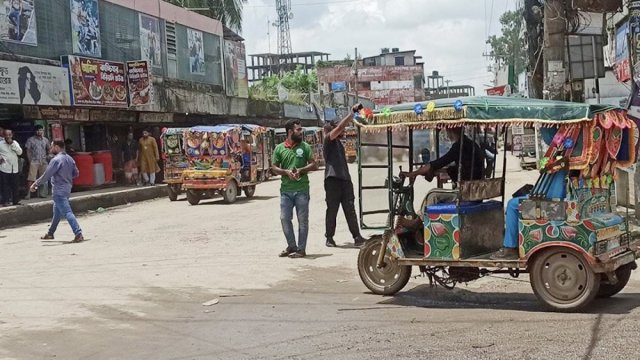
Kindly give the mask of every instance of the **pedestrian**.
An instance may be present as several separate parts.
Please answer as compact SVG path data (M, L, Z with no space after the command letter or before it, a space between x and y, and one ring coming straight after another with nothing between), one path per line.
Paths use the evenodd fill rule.
M344 147L341 141L346 127L352 122L353 116L353 112L348 115L338 122L329 121L325 123L324 131L323 152L325 163L325 173L324 186L326 195L325 199L327 206L325 221L326 229L325 235L327 247L335 247L336 245L334 238L336 227L336 219L339 207L342 206L345 217L356 247L362 246L365 242L360 233L355 208L355 197L353 186L348 167ZM358 111L363 107L360 103L351 108L354 112Z
M66 153L65 148L65 142L57 140L53 142L50 148L50 153L55 156L50 162L44 174L32 184L30 190L34 193L41 184L45 183L51 179L53 187L53 216L52 221L47 233L40 238L44 240L54 239L54 235L58 225L62 217L66 218L74 234L73 243L84 241L82 231L71 208L69 200L70 195L73 184L73 179L79 175L79 171L73 158Z
M279 257L301 258L306 256L306 246L309 228L309 208L310 194L308 173L317 169L318 165L314 159L313 151L310 145L303 141L303 129L299 120L289 120L285 126L287 136L286 140L275 148L272 160L272 173L281 176L280 201L280 217L284 234L287 242L287 248L280 253ZM295 207L299 228L297 245L292 220Z
M124 166L125 175L126 183L129 185L135 185L139 184L138 173L138 169L137 160L139 156L139 148L138 144L134 139L134 134L130 132L127 136L126 141L122 144L121 151L121 155Z
M155 185L156 174L161 170L158 165L159 155L158 146L156 140L151 136L149 130L144 130L143 135L139 142L138 162L142 176L146 185Z
M47 157L50 151L50 142L44 135L44 128L40 125L36 125L36 134L28 139L25 145L28 161L29 159L29 170L27 182L29 189L35 180L43 175L47 167ZM27 192L26 200L31 197L31 192Z
M9 206L10 202L14 205L20 205L18 181L20 175L19 158L23 151L19 144L16 140L13 140L13 132L9 129L5 129L0 140L0 188L2 192L3 206Z

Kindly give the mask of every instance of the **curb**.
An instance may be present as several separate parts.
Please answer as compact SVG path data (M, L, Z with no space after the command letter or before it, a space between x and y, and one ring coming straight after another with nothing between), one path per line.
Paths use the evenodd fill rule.
M100 207L107 208L154 199L167 196L166 185L158 185L151 187L138 188L102 193L77 196L70 198L70 203L73 210L76 215L82 214ZM53 200L44 201L15 207L0 209L0 228L29 224L45 220L50 220L52 216L52 212Z

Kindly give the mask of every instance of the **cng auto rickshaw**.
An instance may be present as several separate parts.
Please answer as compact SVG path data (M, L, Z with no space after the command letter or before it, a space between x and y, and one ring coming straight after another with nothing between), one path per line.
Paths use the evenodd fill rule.
M414 265L433 283L448 288L493 274L510 274L513 278L527 272L533 292L539 301L552 311L577 311L587 306L596 297L607 298L624 289L636 264L639 243L631 234L629 220L618 213L616 203L616 169L631 166L635 160L636 124L626 116L626 111L611 106L503 97L470 97L457 99L442 99L427 103L401 104L385 108L366 117L356 114L360 140L359 157L359 194L361 226L366 229L380 228L384 232L372 238L358 253L358 272L365 286L375 294L392 295L407 285ZM505 227L505 185L507 154L503 154L502 169L485 172L480 180L457 181L449 187L429 190L416 213L413 203L415 190L412 181L396 174L397 152L407 151L404 164L414 168L412 132L416 129L453 129L470 134L476 142L482 130L492 129L494 134L506 134L510 125L541 125L544 139L550 146L541 161L539 177L517 191L517 229ZM517 254L514 259L494 260L493 255L502 247L505 231L517 231ZM363 154L369 149L386 145L389 155L387 164L362 162ZM554 176L559 176L566 191L563 199L550 195L550 184ZM366 133L386 134L387 144L367 142ZM393 143L393 132L408 132L408 143ZM387 193L376 204L372 199L375 192ZM384 218L385 223L376 224L370 219L376 216ZM458 180L462 169L458 166Z
M162 158L164 162L164 181L168 186L167 188L170 201L176 201L179 195L182 191L182 172L189 167L184 148L183 139L184 132L188 128L169 128L164 130L161 136Z
M323 128L317 127L304 127L304 141L308 143L312 147L315 161L319 164L317 165L321 167L325 165L323 151Z
M197 126L185 131L184 140L185 150L189 163L189 168L183 172L183 179L182 188L186 191L188 202L192 205L197 205L202 199L211 198L217 194L221 195L226 203L234 203L242 191L249 198L253 197L258 180L257 173L257 161L250 144L242 139L242 125L219 125L217 126Z
M341 143L342 141L345 151L345 155L348 163L354 163L357 158L357 128L353 127L347 127L344 132L344 136L341 139Z

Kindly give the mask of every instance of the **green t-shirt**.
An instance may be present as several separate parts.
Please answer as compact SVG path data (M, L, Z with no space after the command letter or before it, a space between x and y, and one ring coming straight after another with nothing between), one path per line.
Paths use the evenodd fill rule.
M274 151L272 160L273 164L283 169L290 170L295 168L300 169L306 166L313 158L313 152L311 146L305 142L301 142L300 144L292 148L285 147L284 143L277 145ZM307 173L298 180L292 180L286 175L281 177L281 192L309 192L309 179Z

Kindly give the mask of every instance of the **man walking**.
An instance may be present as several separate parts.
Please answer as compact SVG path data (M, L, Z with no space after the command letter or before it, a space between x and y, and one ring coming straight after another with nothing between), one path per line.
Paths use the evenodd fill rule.
M362 246L365 241L360 234L355 208L355 196L346 158L344 146L340 140L344 133L345 129L353 119L353 112L360 110L363 105L357 104L352 109L352 113L348 115L339 122L326 122L324 129L323 154L325 161L325 177L324 184L327 208L325 221L326 225L326 247L335 247L336 244L333 238L335 234L336 226L336 219L338 210L341 205L356 247Z
M285 126L287 136L286 140L275 148L272 161L272 173L281 176L280 216L284 234L287 242L287 248L280 253L279 257L301 258L306 256L306 245L309 227L309 204L310 198L308 173L317 169L318 165L314 159L311 146L303 141L303 130L299 120L289 120ZM295 234L292 222L294 209L295 207L299 226L298 243L296 244Z
M35 192L40 185L51 179L53 187L53 216L51 224L47 233L40 238L44 240L54 239L54 234L60 221L61 217L65 217L70 225L75 236L72 242L76 243L84 241L81 229L71 208L69 199L73 183L73 179L80 174L73 158L66 153L65 148L65 143L62 141L53 141L50 152L55 156L50 162L44 174L33 183L30 190Z
M159 152L156 140L150 136L150 131L144 129L142 138L139 141L139 159L140 171L146 185L155 185L156 175L160 170L158 165L159 157Z
M35 180L43 175L47 167L47 156L50 151L50 142L44 135L44 128L39 124L36 128L36 134L28 139L25 145L29 162L28 187L30 188ZM31 192L28 192L26 199L31 198Z
M20 170L19 165L19 157L23 151L17 141L13 140L13 130L5 129L0 140L0 191L3 193L1 197L4 203L1 205L8 206L11 204L9 202L10 198L13 205L20 205L19 200L18 182Z

